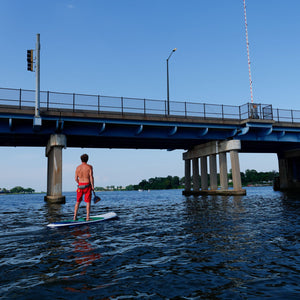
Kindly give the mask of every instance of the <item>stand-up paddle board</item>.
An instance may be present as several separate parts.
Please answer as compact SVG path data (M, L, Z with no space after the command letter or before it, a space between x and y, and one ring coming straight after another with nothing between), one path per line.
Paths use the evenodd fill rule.
M92 224L108 220L115 219L117 218L117 214L114 212L110 212L108 213L107 213L99 215L91 216L89 221L85 221L87 220L84 218L80 218L75 221L73 220L69 220L51 223L46 226L52 228L62 227L66 227L79 226L88 224Z

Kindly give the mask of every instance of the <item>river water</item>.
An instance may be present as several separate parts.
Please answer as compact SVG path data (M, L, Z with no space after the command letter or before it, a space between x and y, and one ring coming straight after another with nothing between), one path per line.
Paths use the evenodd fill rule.
M300 196L273 191L271 187L247 188L247 196L239 197L208 196L195 198L181 196L181 190L141 192L111 192L97 193L104 199L92 207L92 215L115 210L120 219L88 226L65 229L50 229L45 226L50 222L72 217L75 200L75 193L65 193L67 202L63 205L47 205L43 200L44 194L26 195L0 195L0 221L1 225L0 238L0 298L7 299L219 299L300 299ZM78 214L85 215L84 204Z

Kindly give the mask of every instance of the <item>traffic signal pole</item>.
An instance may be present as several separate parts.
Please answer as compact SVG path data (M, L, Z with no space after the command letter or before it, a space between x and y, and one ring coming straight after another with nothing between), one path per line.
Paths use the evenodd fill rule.
M40 35L38 32L37 36L36 45L36 86L35 109L35 120L38 123L41 121L40 116ZM38 124L34 124L37 125L39 125Z

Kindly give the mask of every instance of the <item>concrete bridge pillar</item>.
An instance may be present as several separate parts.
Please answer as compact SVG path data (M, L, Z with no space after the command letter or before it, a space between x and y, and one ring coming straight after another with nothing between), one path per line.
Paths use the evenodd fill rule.
M280 185L275 188L281 190L294 190L299 191L300 189L300 150L290 150L292 151L287 151L283 153L278 154L279 174L279 181L278 185Z
M186 191L190 191L191 189L191 160L187 159L186 161L185 159L185 189Z
M240 171L238 151L241 147L241 144L239 140L231 140L227 141L216 141L196 146L183 154L183 159L185 160L186 172L186 188L183 192L184 195L218 194L223 195L245 195L246 191L242 188ZM230 152L233 180L233 189L228 189L227 166L226 152ZM193 190L191 190L190 179L187 175L187 165L190 169L190 161L193 160ZM219 155L220 179L221 189L218 189L217 172L217 155ZM197 179L199 171L198 160L199 156L201 160L201 190L199 190L199 182ZM207 156L209 156L210 180L210 188L208 191L207 170Z
M233 189L237 191L238 191L242 190L242 186L240 173L240 169L238 151L236 150L231 150L230 153L231 163L232 173Z
M212 154L209 156L209 160L210 176L210 189L212 190L216 190L218 189L217 172L217 165L216 154Z
M290 181L289 174L288 170L290 169L288 159L280 158L278 158L279 168L279 178L280 184L279 189L288 189L289 185L288 182Z
M62 149L66 147L66 136L61 134L55 134L51 135L46 148L46 156L48 159L47 182L47 196L45 196L45 201L52 203L65 203L65 196L62 196Z
M208 179L207 162L207 156L202 156L201 158L200 156L201 168L201 189L204 190L208 190Z
M221 152L219 155L219 160L220 178L220 182L221 190L227 190L228 188L228 181L227 170L228 172L227 165L227 161L226 152Z
M199 168L199 160L198 158L194 158L192 159L193 171L193 190L195 191L199 191L200 187Z

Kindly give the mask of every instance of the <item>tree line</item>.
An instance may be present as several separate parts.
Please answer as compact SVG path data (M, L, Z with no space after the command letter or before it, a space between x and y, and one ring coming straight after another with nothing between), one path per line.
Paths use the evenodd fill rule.
M168 176L166 177L159 177L151 178L148 180L142 180L139 184L135 185L130 185L126 187L126 190L137 190L166 189L174 189L183 188L183 178L181 179L177 176Z
M245 185L258 184L272 183L275 177L279 176L279 174L277 171L263 172L257 172L256 170L252 169L251 170L247 169L244 174L242 171L241 174L242 185L247 186ZM232 179L232 174L230 171L229 178Z
M0 189L0 193L4 193L6 194L11 193L15 194L20 193L34 193L35 191L34 189L30 188L24 188L20 186L17 186L11 189L1 188Z
M147 180L142 180L139 184L126 186L125 190L140 190L163 189L175 189L184 188L185 177L180 178L177 176L169 176L165 177L159 177L151 178ZM251 170L247 169L245 172L241 172L241 178L243 186L259 184L267 184L271 185L275 177L279 175L279 173L275 171L265 172L258 172L252 168ZM231 169L228 174L229 186L232 185L232 174ZM220 176L221 175L217 174L218 179L218 183L220 183ZM210 177L208 173L208 184L210 184ZM199 181L201 185L201 176L199 176Z

